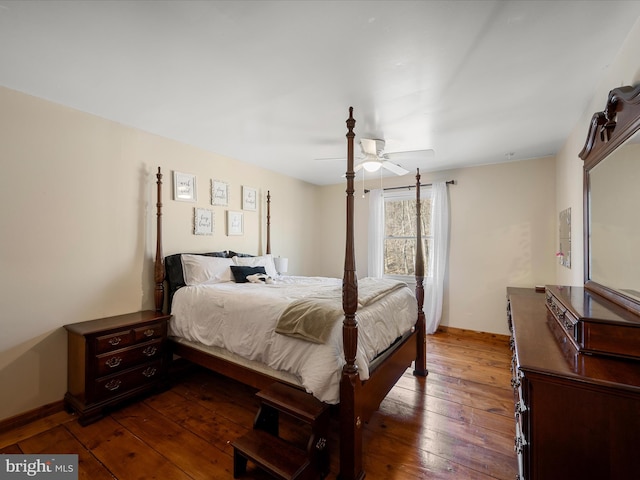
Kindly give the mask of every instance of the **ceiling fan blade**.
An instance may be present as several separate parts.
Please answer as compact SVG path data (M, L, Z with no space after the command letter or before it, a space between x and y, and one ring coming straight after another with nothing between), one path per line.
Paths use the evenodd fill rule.
M360 163L354 167L354 172L358 172L359 170L363 168L363 164L361 163Z
M393 163L389 161L383 161L382 163L382 167L396 174L397 175L405 175L410 172L409 171L400 166Z
M334 157L332 158L317 158L313 160L316 161L335 161L333 162L341 161L346 162L346 158Z
M402 163L404 161L409 161L413 162L420 161L427 161L431 160L435 157L435 153L433 149L427 149L425 150L405 151L401 152L385 153L384 157L389 160L396 162Z
M377 156L377 144L376 140L372 139L371 139L364 138L360 139L361 148L364 154L367 155L367 154Z

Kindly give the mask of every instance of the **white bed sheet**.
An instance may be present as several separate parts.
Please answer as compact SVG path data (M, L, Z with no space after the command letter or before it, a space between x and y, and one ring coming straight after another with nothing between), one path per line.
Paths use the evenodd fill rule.
M294 375L306 390L322 401L332 404L339 403L339 385L342 368L345 363L342 346L342 321L337 321L326 344L317 344L275 333L278 318L291 301L341 288L342 280L322 277L288 277L278 278L273 284L225 283L189 286L178 289L173 298L169 334L206 345L224 348L242 357ZM357 315L359 334L356 362L362 380L369 378L369 362L400 336L411 330L417 320L417 307L415 295L409 287L405 286L358 310ZM374 282L374 279L364 278L358 282Z

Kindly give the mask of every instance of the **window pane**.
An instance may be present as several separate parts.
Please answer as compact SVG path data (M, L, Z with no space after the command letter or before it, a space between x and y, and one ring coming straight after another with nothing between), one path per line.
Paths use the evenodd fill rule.
M387 238L384 243L385 252L384 253L384 275L407 275L411 276L415 275L415 262L416 238L409 239ZM423 251L425 266L425 276L428 276L429 269L428 262L428 252L433 239L427 238L423 238Z
M385 237L416 237L416 204L415 200L385 200ZM430 198L421 200L421 221L422 235L427 236L431 235L429 226L430 224Z
M385 207L384 274L389 275L404 275L411 276L415 275L416 212L416 199L385 199ZM427 263L429 245L433 242L430 238L430 197L422 198L421 213L421 226L423 238L423 249L425 264L425 277L429 271Z

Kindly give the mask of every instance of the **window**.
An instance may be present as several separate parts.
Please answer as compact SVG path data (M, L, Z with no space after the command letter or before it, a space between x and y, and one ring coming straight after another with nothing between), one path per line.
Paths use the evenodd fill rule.
M368 274L373 277L391 276L400 277L413 277L415 273L416 235L416 212L415 189L399 191L389 191L375 190L371 192L370 203ZM426 187L421 189L421 230L423 242L423 257L425 264L425 277L430 276L429 254L433 247L433 233L431 229L431 188Z
M415 276L416 240L416 209L415 190L404 195L392 194L385 194L384 203L383 269L383 275L402 276ZM421 202L421 230L423 245L423 256L425 263L425 276L428 276L429 268L428 262L429 252L433 245L433 237L431 233L430 222L431 212L430 197L428 194Z

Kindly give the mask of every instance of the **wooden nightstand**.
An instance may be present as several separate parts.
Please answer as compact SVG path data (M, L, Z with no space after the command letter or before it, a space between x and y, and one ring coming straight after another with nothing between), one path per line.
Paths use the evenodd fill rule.
M102 417L104 410L132 397L151 390L165 388L168 384L169 351L167 341L167 323L171 316L153 311L143 311L128 314L65 325L68 335L68 390L65 396L65 408L78 412L80 424L86 425Z

